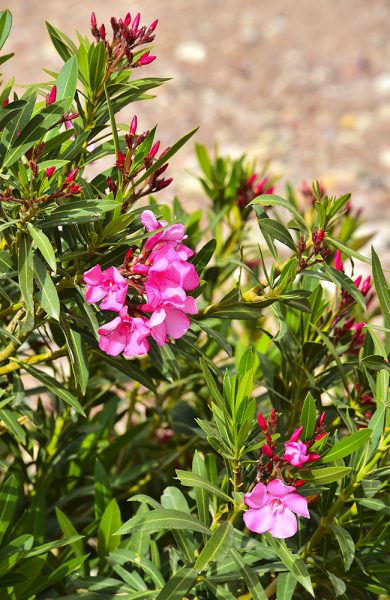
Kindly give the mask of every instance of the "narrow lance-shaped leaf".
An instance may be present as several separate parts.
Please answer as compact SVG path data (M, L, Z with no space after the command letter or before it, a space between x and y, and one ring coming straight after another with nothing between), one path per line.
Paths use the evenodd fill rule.
M372 429L362 429L346 437L332 447L326 455L321 458L324 463L338 460L351 454L359 448L368 441L372 433Z
M35 279L39 289L38 295L37 293L38 300L42 307L48 315L56 320L59 320L60 310L60 302L56 288L45 266L38 256L34 256L34 263Z
M315 598L314 592L309 573L303 559L291 552L287 546L285 540L277 539L267 532L265 535L270 545L291 573L302 586Z
M121 535L138 531L143 531L151 533L159 531L170 530L179 530L196 531L210 535L210 530L196 519L190 515L177 510L163 509L156 509L146 514L136 515L126 522L116 533L116 535Z
M173 575L161 591L157 597L157 600L182 600L186 597L189 590L192 589L198 575L197 571L193 568L182 567Z
M303 426L302 439L305 441L311 438L314 432L315 425L316 421L316 404L314 399L311 393L309 392L306 397L303 405L300 420L300 425Z
M49 239L43 232L36 228L30 223L28 223L27 227L30 234L36 245L44 258L54 273L56 273L56 259L54 250Z
M233 528L230 522L226 521L219 526L213 533L202 550L197 559L194 567L200 572L207 570L210 563L220 560L227 554L231 547L233 539Z
M231 551L234 560L238 567L247 586L251 596L255 600L267 600L267 596L260 582L260 580L256 572L249 567L246 563L243 557L233 547Z
M31 238L27 234L22 234L20 239L19 248L18 266L19 276L19 282L21 293L28 311L32 314L34 313L34 304L32 291L33 285L33 277L34 273L33 266L33 254L31 242Z

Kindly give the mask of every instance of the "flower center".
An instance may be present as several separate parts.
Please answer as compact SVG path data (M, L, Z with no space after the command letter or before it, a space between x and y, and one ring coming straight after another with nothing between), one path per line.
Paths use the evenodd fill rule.
M273 498L270 503L270 505L273 515L281 514L284 510L284 505L281 499L277 498Z

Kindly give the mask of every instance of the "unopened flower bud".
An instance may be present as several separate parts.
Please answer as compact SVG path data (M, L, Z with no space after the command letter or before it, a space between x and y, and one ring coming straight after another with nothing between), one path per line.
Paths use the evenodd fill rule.
M264 433L267 433L267 424L265 419L263 415L259 412L257 416L258 425Z
M341 254L340 250L337 250L334 257L334 267L336 270L343 271L343 263L341 259Z
M158 19L155 19L151 24L148 29L148 32L149 34L153 32L156 28L158 23Z
M92 28L96 27L97 23L96 16L94 12L92 12L91 15L91 26Z
M356 286L358 289L362 280L362 275L359 275L354 281L355 286Z
M318 232L317 239L319 244L320 243L323 241L325 234L325 233L324 229L320 229Z
M65 184L68 184L74 180L78 172L78 168L76 168L72 170L68 176L65 181Z
M130 25L131 21L131 16L130 12L128 12L125 17L124 20L124 24L127 28Z
M325 420L326 413L327 412L323 411L320 416L318 420L319 427L320 426L322 426Z
M150 159L154 158L157 153L160 146L160 141L157 141L153 146L150 151L148 155L149 160Z
M137 66L143 66L149 64L155 60L156 58L156 56L150 55L150 51L148 51L142 55L138 60L136 63Z
M371 278L369 275L363 282L361 290L362 295L365 297L371 288Z
M264 455L270 458L274 457L273 456L273 453L271 449L267 444L261 446L261 450Z
M308 462L313 462L317 460L321 459L321 456L317 454L313 453L308 454L309 460Z
M46 169L45 172L46 177L50 178L54 173L56 169L56 167L55 166L51 166Z
M3 107L6 107L9 103L9 99L8 97L4 99L3 103Z
M158 182L157 187L158 190L161 190L169 186L170 184L173 180L173 178L169 178L160 182Z
M133 31L136 32L137 32L140 21L140 13L137 13L137 14L134 18L132 26Z
M136 133L137 127L137 117L135 114L131 122L130 129L130 134L133 135Z
M100 27L100 30L99 30L101 38L103 39L101 40L105 40L106 34L105 26L103 23Z
M296 487L300 487L305 484L305 481L301 479L297 479L299 480L294 481L293 485Z
M301 427L297 428L291 436L290 438L290 442L296 442L299 438L304 428L303 426L299 426Z
M315 437L315 440L316 442L319 441L324 438L327 434L326 432L323 432L319 434Z
M67 189L67 193L73 194L77 194L81 192L82 190L81 186L77 183L73 183L75 184L71 184Z
M46 106L50 106L51 105L56 101L56 97L57 91L56 85L54 85L49 93L46 97Z

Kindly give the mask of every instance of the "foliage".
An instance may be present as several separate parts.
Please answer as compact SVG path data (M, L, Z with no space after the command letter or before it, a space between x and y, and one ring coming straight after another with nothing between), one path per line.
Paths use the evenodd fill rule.
M209 153L197 144L205 210L191 211L176 197L170 206L159 204L155 195L171 182L164 175L167 163L196 130L159 155L155 127L139 135L135 118L129 127L116 124L116 115L126 105L151 98L149 92L164 82L156 78L134 78L136 72L153 60L149 47L157 23L142 29L138 17L113 22L113 42L92 15L93 41L78 35L77 44L50 24L47 31L64 64L48 83L29 87L19 96L12 81L4 83L0 95L0 436L1 468L0 511L0 583L3 599L76 598L99 600L110 598L206 599L375 598L389 591L386 557L389 506L386 496L389 445L388 421L390 293L376 250L369 259L360 252L370 239L359 234L361 219L348 196L330 198L319 183L296 192L289 184L283 197L274 194L275 181L243 157L236 160ZM83 273L98 264L104 269L122 264L130 247L135 256L150 236L139 217L146 207L169 223L183 223L201 285L190 293L199 305L186 335L161 347L151 340L149 354L129 359L105 354L98 348L98 330L105 318L97 306L86 302ZM249 491L280 477L308 501L310 519L299 519L299 532L285 541L266 533L251 533L242 522ZM302 442L299 467L283 457L283 446ZM0 13L0 50L13 24L10 11ZM372 267L373 282L355 275L355 260L359 269Z

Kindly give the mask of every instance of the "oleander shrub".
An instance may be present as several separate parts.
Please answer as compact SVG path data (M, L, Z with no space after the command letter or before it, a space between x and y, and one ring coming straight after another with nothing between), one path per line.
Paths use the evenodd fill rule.
M196 147L202 208L192 210L186 197L162 205L158 193L169 185L175 172L174 154L196 133L193 129L170 147L161 146L154 123L118 122L118 111L132 103L131 115L164 79L146 77L158 21L144 26L138 14L100 25L92 13L91 36L72 39L48 23L48 35L64 64L58 73L47 73L48 83L16 88L13 80L1 83L0 98L0 582L1 600L62 599L219 599L385 598L389 588L388 551L388 433L390 296L383 268L374 249L366 256L370 237L360 233L362 217L349 196L331 197L319 182L296 190L244 156L237 159L209 153L199 142ZM0 49L10 33L13 18L7 9L0 14ZM3 53L0 64L13 57Z

